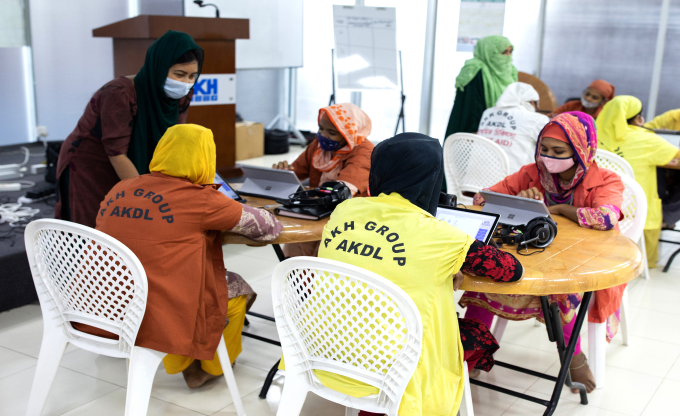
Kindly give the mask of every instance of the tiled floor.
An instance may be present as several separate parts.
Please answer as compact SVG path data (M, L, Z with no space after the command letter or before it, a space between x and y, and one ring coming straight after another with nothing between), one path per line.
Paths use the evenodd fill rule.
M625 415L680 415L680 311L676 308L680 290L680 258L667 274L655 268L649 281L639 278L630 283L631 329L630 346L623 346L618 335L607 348L607 386L589 395L589 406L580 405L577 396L564 389L556 415L604 416ZM122 415L124 411L126 379L125 361L96 355L70 346L63 358L44 411L43 415L96 416ZM0 416L24 415L42 338L42 322L40 307L35 304L0 313ZM224 379L219 379L197 390L188 391L180 375L168 376L161 365L156 375L148 414L177 416L222 415L236 415ZM268 370L280 358L280 348L244 337L243 351L236 361L234 372L245 407L250 416L272 415L276 413L284 379L281 375L275 381L266 400L259 399L258 393ZM558 358L552 344L548 342L543 326L534 326L532 321L509 323L497 355L498 359L554 375L558 372ZM271 273L278 261L271 247L224 246L224 257L227 268L241 274L259 294L252 311L272 315L270 291ZM471 386L476 416L542 415L544 407L479 387ZM548 399L552 384L538 378L496 367L489 373L480 375L482 380ZM343 416L345 411L342 407L310 394L301 414L307 416ZM251 317L249 332L277 339L276 328L272 323ZM662 245L660 262L664 263L676 246ZM587 335L582 341L587 352Z

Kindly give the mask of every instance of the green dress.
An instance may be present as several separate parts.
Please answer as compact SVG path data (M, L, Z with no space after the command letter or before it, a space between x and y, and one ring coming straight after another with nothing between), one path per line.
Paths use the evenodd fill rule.
M446 131L445 138L455 133L477 133L482 114L487 109L485 101L483 76L480 70L475 77L466 85L462 91L458 90L455 97L453 108L451 113ZM447 185L444 179L441 190L443 192L447 192Z
M487 108L485 101L482 72L480 71L462 91L457 91L446 131L445 138L455 133L465 132L466 133L475 133L478 131L479 123L484 112Z

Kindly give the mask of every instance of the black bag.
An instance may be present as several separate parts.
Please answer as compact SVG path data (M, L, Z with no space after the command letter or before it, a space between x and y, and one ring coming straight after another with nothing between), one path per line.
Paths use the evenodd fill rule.
M57 180L57 165L60 149L64 141L53 141L51 142L47 142L46 154L46 158L47 166L45 174L45 182L56 184Z
M265 130L265 135L264 154L281 154L289 152L289 132L277 129L271 130Z

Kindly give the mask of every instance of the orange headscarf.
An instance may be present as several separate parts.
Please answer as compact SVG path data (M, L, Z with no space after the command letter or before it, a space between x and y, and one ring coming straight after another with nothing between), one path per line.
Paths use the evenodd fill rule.
M343 103L329 106L320 109L318 118L319 123L324 113L344 138L345 138L347 145L335 152L325 151L318 147L315 152L312 158L312 166L316 169L322 172L330 172L325 177L337 177L331 171L339 169L339 162L342 155L349 153L357 146L361 144L367 138L371 131L371 120L365 112L355 105L351 103Z
M611 100L615 95L615 87L611 84L603 80L597 79L591 83L588 87L593 89L601 93L605 99L602 105L607 102Z

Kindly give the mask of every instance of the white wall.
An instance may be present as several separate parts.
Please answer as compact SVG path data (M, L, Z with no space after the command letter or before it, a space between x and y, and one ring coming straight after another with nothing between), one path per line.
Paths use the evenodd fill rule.
M74 128L91 96L103 85L113 78L113 70L112 40L107 38L92 38L92 29L128 18L128 0L108 0L104 1L82 0L57 1L51 0L30 0L31 33L33 52L38 123L47 127L49 132L48 140L64 140Z
M299 128L316 132L318 110L327 105L332 90L331 67L331 50L334 46L332 11L333 4L354 5L354 0L304 0L304 31L305 35L303 44L304 66L298 70L298 80L297 123ZM402 51L404 74L404 88L406 97L405 116L407 132L418 130L426 15L426 0L366 0L365 6L397 7L397 48ZM373 128L369 138L375 143L393 136L400 108L400 92L396 90L389 91L364 91L362 95L362 108L372 120ZM336 103L350 102L350 92L346 90L337 90Z

